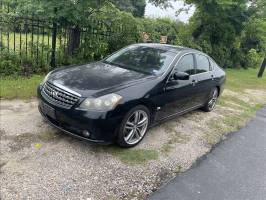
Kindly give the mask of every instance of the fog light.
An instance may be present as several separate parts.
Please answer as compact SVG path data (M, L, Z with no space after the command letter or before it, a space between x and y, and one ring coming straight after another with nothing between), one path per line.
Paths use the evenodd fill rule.
M85 137L89 137L90 135L89 131L85 130L84 129L82 133Z

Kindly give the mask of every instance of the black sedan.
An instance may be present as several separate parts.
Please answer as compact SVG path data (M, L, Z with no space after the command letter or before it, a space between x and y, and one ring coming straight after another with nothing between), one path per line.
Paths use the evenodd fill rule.
M83 65L59 68L49 73L38 88L39 106L40 113L54 126L66 133L84 140L100 143L110 143L117 142L120 146L127 147L132 147L139 143L144 137L149 127L165 120L185 113L198 108L208 112L214 109L217 99L222 93L226 77L224 72L215 62L211 57L199 51L188 48L170 45L152 44L135 44L122 49L101 61Z

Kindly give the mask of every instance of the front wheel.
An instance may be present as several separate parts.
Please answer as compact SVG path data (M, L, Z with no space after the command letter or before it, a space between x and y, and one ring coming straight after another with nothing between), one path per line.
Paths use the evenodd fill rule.
M136 106L127 113L124 118L118 130L118 137L117 142L120 146L125 147L132 147L138 144L144 137L147 131L150 121L150 113L148 109L144 106Z
M207 102L206 103L202 108L203 111L208 112L212 111L215 107L218 99L219 93L217 86L216 88L214 88L211 92Z

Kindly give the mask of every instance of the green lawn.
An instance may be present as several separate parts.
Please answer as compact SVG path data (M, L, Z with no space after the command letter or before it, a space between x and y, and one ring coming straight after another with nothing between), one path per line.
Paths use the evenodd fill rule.
M0 81L0 98L12 99L13 98L28 98L36 96L36 89L37 85L41 82L44 77L43 75L35 75L28 78L22 77L16 77L18 78L10 77L2 77ZM226 88L237 92L241 91L245 89L251 89L266 90L266 75L262 78L258 80L257 75L258 69L253 69L243 70L245 69L235 70L230 69L226 70L227 74L227 79Z
M0 77L0 98L4 98L8 99L19 98L27 99L31 97L35 97L36 95L36 89L39 83L43 80L44 76L40 75L35 75L28 78L24 77L16 77L18 78L10 77Z
M27 42L27 48L29 49L31 48L32 38L33 36L33 43L35 46L38 42L40 49L42 44L50 47L51 48L52 41L52 37L50 33L49 38L47 34L44 35L40 34L34 34L28 33L26 38L26 34L24 33L21 34L21 39L20 37L20 33L16 33L10 32L9 35L9 41L8 39L8 35L7 33L3 33L2 38L4 48L5 47L7 47L9 43L9 46L10 50L14 50L14 42L15 44L15 50L18 51L20 50L20 39L21 41L21 46L22 50L25 50L26 48L26 40ZM56 45L58 49L60 46L60 37L57 37L57 41ZM61 45L62 45L67 42L66 41L64 37L61 37Z
M226 69L227 77L226 88L237 92L242 91L245 89L261 89L266 90L266 71L265 73L263 77L264 78L257 78L257 76L259 69L247 69L249 70L241 69L237 69L239 70L233 69L228 69L227 71Z

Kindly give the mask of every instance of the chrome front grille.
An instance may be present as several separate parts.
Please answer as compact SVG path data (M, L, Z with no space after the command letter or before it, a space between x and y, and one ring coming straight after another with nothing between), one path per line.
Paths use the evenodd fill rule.
M71 108L79 99L80 98L76 95L62 89L48 82L46 82L43 86L42 91L42 95L46 100L52 104L65 108Z

